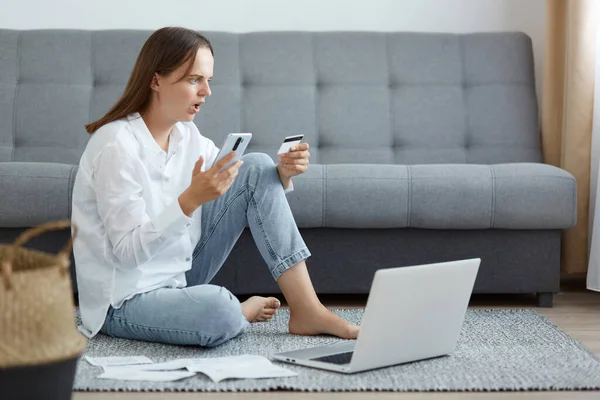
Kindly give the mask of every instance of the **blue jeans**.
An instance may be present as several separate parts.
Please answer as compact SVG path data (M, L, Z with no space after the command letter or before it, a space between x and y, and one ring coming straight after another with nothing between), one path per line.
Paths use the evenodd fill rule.
M243 157L244 163L229 190L219 198L202 206L202 231L200 239L193 253L192 269L186 272L187 288L162 288L139 294L128 300L118 309L110 307L101 332L116 337L183 345L216 346L246 331L250 324L242 314L240 302L231 292L223 287L208 284L220 269L245 227L249 226L255 242L275 281L286 270L311 255L298 230L273 161L267 154L251 153Z

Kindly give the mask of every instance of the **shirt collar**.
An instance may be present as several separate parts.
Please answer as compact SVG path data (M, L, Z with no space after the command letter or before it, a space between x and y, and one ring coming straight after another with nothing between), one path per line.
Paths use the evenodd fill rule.
M140 143L145 147L154 150L157 154L163 151L153 137L143 119L139 113L135 112L127 116L129 122L134 129L134 134ZM180 144L183 139L183 127L181 122L177 122L172 129L170 139L173 141L171 145L176 146Z

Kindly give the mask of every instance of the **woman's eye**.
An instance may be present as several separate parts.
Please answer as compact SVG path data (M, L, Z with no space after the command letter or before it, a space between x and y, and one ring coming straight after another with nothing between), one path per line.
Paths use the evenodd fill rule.
M189 82L193 83L197 83L198 82L198 78L194 78Z

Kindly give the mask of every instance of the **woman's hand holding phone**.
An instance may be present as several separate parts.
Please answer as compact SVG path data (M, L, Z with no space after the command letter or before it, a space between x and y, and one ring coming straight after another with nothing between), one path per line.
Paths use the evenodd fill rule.
M201 170L204 160L203 155L199 158L194 167L192 174L192 179L188 188L180 195L178 200L184 214L191 216L195 210L203 204L216 199L225 193L231 186L243 162L239 160L227 168L223 168L236 157L235 152L231 152L216 163L209 169L203 172Z

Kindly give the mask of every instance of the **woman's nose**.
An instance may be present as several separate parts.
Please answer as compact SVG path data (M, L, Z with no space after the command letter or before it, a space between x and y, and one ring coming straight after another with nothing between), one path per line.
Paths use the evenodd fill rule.
M202 87L200 89L199 94L205 96L209 96L211 95L211 91L210 86L207 82L204 86L203 84Z

